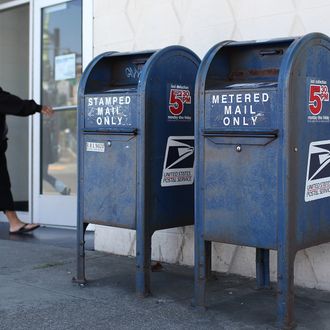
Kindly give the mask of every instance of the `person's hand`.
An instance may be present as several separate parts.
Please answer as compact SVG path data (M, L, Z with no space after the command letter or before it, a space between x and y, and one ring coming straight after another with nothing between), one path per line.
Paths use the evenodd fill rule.
M43 105L45 106L42 106L41 113L47 116L52 116L54 113L54 111L52 107L47 105Z

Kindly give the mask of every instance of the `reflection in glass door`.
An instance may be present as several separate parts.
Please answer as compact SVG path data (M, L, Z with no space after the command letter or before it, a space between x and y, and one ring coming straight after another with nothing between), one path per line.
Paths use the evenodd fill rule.
M77 94L78 85L82 70L81 9L81 0L73 0L68 2L48 7L42 9L42 61L41 74L42 86L41 103L52 105L57 113L51 118L42 118L41 125L42 138L41 143L42 147L41 152L41 194L57 194L68 195L76 193L76 153L77 149L76 142L76 116Z
M34 167L38 167L39 171L35 176L34 185L36 201L35 213L41 223L47 224L71 226L75 225L76 203L76 179L77 143L76 138L77 96L78 86L82 71L82 0L59 1L49 0L38 0L34 10L36 26L39 20L41 29L35 31L34 38L39 38L40 45L36 49L36 56L39 60L40 72L40 80L34 83L35 89L40 91L39 97L40 103L51 105L56 113L50 118L42 116L34 124L39 128L35 134L36 145ZM36 60L34 65L39 66Z

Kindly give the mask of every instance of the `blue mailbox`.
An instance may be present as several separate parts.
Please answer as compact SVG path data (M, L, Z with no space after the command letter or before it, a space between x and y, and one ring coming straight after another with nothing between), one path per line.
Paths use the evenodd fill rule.
M210 260L210 245L212 241L256 247L256 270L257 284L260 288L269 286L269 249L277 250L278 256L277 287L278 321L281 326L291 327L293 320L294 259L298 250L330 241L330 107L329 96L330 74L330 39L323 34L313 33L303 37L246 42L222 42L211 48L202 62L196 78L196 110L195 120L196 166L195 191L195 305L204 306L207 265Z
M182 46L171 46L161 50L130 53L109 52L100 55L92 61L84 72L79 86L78 131L79 152L78 169L79 174L78 189L78 266L76 282L85 283L84 234L89 223L132 229L137 230L136 247L136 291L143 296L149 294L150 287L151 236L157 230L194 224L194 137L194 91L195 79L200 60L193 52Z

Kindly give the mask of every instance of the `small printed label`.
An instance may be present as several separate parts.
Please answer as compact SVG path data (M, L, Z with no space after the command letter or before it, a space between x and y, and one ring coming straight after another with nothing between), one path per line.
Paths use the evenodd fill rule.
M168 114L167 119L170 121L191 121L192 117L191 113L193 108L188 106L192 104L192 99L189 87L184 85L171 84L169 90L169 99Z
M320 199L325 198L330 196L330 139L325 141L318 141L310 143L309 149L307 171L306 179L305 196L305 202L307 202Z
M330 123L330 115L329 106L325 110L325 104L329 105L329 93L327 82L326 80L316 79L312 78L308 78L307 86L308 88L308 110L307 123Z
M105 145L104 143L96 142L86 142L86 151L89 152L105 152Z
M189 185L193 184L194 180L194 136L169 136L168 139L165 154L161 184L162 187L176 186L185 185Z

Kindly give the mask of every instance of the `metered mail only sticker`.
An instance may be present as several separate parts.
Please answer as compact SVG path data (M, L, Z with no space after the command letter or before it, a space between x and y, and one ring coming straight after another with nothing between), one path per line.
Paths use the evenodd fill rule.
M194 136L170 136L167 141L161 182L161 186L164 187L186 185L191 185L194 181Z
M330 196L330 140L321 141L311 142L309 148L308 160L306 180L305 195L305 202L307 202L320 199L325 198Z

